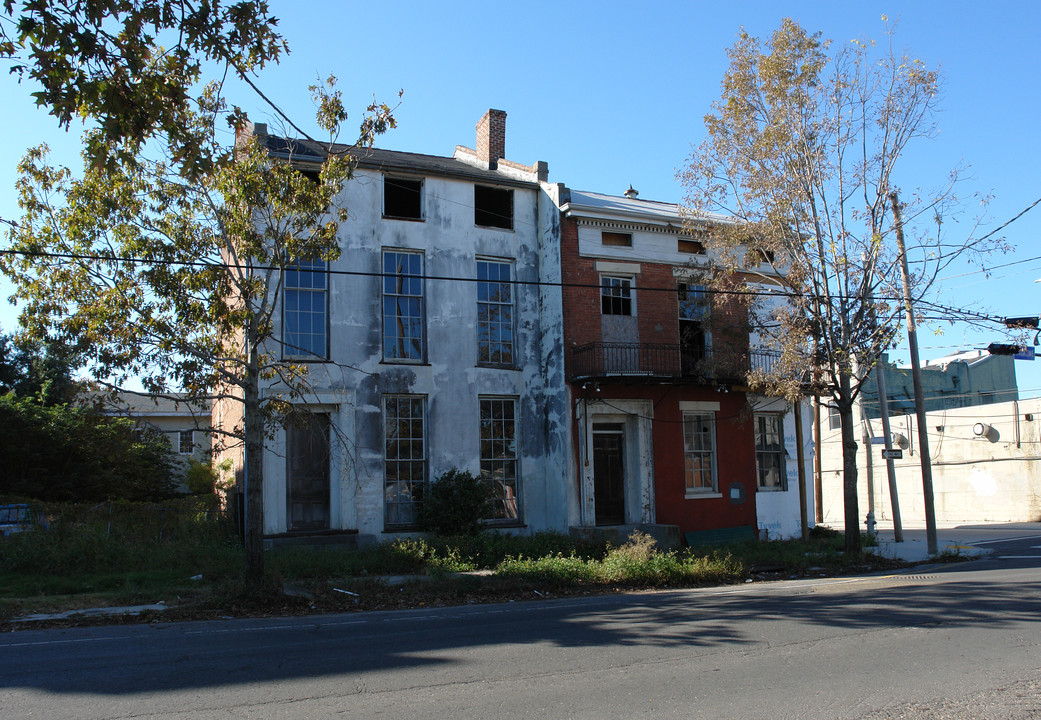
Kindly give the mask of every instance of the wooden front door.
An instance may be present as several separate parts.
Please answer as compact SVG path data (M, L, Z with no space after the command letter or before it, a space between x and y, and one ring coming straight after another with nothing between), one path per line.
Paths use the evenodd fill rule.
M287 481L288 531L311 531L328 529L330 525L330 487L329 436L330 418L328 414L310 414L287 425Z
M625 524L624 472L623 451L625 437L622 423L595 423L593 433L593 462L595 521L597 525L610 525Z

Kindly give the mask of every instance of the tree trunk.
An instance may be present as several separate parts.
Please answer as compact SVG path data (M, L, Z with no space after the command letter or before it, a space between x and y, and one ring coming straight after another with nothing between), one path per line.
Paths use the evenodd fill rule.
M246 484L246 519L245 546L247 559L246 579L249 584L258 586L264 577L263 529L264 523L263 478L264 422L260 407L259 388L259 374L256 363L252 357L247 370L244 388L244 419Z
M850 379L846 374L840 377L841 398L837 401L841 427L843 466L843 491L845 534L845 551L850 554L861 554L861 541L859 525L857 451L858 447L855 437L855 429L852 403L849 399L850 395Z

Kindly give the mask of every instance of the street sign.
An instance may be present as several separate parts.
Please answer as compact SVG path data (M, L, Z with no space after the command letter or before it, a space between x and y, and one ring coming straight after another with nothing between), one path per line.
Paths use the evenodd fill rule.
M890 450L883 449L881 454L883 459L902 459L902 449L898 448L895 448Z
M885 444L887 438L883 437L870 437L870 444L875 444L880 445Z
M1033 361L1035 358L1035 349L1030 346L1022 346L1016 354L1012 357L1016 360L1028 360Z

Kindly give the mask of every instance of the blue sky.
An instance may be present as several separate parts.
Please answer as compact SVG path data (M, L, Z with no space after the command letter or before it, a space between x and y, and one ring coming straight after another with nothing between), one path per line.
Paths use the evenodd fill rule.
M475 123L490 106L507 111L507 157L519 162L547 161L551 179L577 189L619 194L631 184L647 199L678 203L682 192L674 174L703 135L702 118L716 97L727 64L726 51L742 26L754 35L767 37L785 15L837 42L884 36L883 13L896 23L896 46L940 69L945 81L937 138L919 143L907 155L896 180L902 188L935 187L956 166L967 167L961 193L968 200L963 221L946 226L956 234L979 209L970 201L974 193L991 194L988 228L997 227L1041 197L1038 178L1041 58L1035 39L1041 24L1041 2L997 2L985 7L969 2L700 2L408 3L270 2L290 46L292 55L260 77L262 89L299 123L311 120L308 84L331 73L337 75L349 107L360 108L374 97L391 103L404 90L398 112L399 128L380 140L380 147L450 156L456 144L473 146ZM1041 205L1001 232L1016 249L988 264L1019 263L994 270L989 279L964 267L950 270L936 298L943 303L1009 316L1039 314L1041 292L1041 212ZM0 218L18 218L13 168L27 146L47 141L59 161L76 163L79 134L58 132L49 116L33 107L28 88L3 75L0 88L6 100L2 127L6 141L0 149ZM927 327L920 338L923 357L939 357L954 349L981 347L1003 335L947 325L938 337ZM1041 362L1016 362L1023 396L1041 395ZM257 120L274 122L261 102L244 90L231 97ZM0 283L0 327L14 328L17 312L6 301L11 285ZM897 349L892 357L907 360L907 352Z

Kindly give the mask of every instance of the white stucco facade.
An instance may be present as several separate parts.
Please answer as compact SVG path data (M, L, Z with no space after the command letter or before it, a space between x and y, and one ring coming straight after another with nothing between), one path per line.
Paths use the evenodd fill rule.
M411 461L399 464L415 474L422 463L422 482L429 482L453 467L490 477L496 472L517 475L499 505L506 508L496 523L517 532L567 528L569 507L565 466L568 412L563 377L559 237L556 186L546 182L545 164L524 167L501 159L489 164L462 147L454 159L374 150L362 153L358 169L336 199L351 215L339 228L340 258L328 264L326 299L327 357L306 361L308 390L294 403L328 419L328 517L324 529L350 531L378 540L415 529L406 506L399 506L403 492L389 479L388 467L405 452ZM268 440L264 458L264 533L275 535L296 531L290 500L292 455L284 428ZM505 362L486 362L479 357L479 333L487 340L487 318L481 320L477 283L479 261L508 275L509 297L494 308L501 336L511 339L511 357ZM401 320L388 285L386 259L405 257L420 271L406 278L420 321ZM510 216L509 228L480 224L475 186L490 188L505 205L494 209ZM406 184L420 193L418 217L396 217L387 197L388 183ZM408 403L411 446L398 441L396 420L388 419L388 399ZM496 421L499 444L489 451L487 408L493 406L510 417ZM394 357L405 341L394 334L416 331L421 334L408 349L415 357ZM274 335L284 339L290 331L283 311ZM287 389L275 382L261 392L271 395Z

